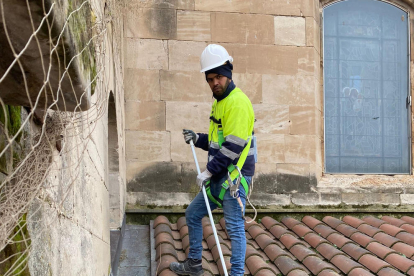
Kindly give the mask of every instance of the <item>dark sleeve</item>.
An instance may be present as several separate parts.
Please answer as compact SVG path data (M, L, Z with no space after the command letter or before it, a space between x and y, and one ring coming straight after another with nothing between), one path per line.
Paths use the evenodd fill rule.
M200 133L196 133L200 136L199 137L195 145L197 147L202 149L206 151L208 151L208 134Z

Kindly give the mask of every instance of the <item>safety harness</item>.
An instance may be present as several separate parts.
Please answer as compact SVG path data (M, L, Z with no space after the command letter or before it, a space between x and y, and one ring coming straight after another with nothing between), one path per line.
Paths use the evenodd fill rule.
M212 196L210 188L210 180L205 185L206 192L210 200L214 203L220 208L222 208L223 200L226 190L230 188L230 195L234 198L239 198L239 189L240 183L245 190L247 196L249 189L246 179L241 174L241 169L245 162L248 155L251 143L251 137L249 137L248 142L242 152L236 165L230 164L227 169L228 171L228 177L226 181L222 185L220 193L218 197ZM213 117L209 117L218 125L218 141L219 147L221 150L222 144L225 140L221 123L221 120L218 120ZM233 182L237 177L237 180L235 184Z

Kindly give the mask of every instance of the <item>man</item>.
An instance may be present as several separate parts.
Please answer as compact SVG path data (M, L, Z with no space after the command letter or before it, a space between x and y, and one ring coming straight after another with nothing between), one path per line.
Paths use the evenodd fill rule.
M248 188L254 173L255 165L252 134L254 122L254 114L251 102L248 98L232 81L233 60L223 46L211 44L206 47L201 56L201 72L205 72L206 80L210 87L215 99L210 116L210 125L208 134L195 133L191 130L183 130L184 138L187 144L192 140L196 146L208 151L208 162L205 170L197 176L196 182L200 187L205 184L211 209L222 207L226 225L227 232L231 241L232 253L230 261L232 265L230 275L237 276L244 274L244 266L246 245L243 216ZM188 207L185 215L189 233L190 247L187 259L182 263L175 262L170 264L170 269L180 275L198 276L203 274L202 263L202 219L208 212L201 191L194 199Z

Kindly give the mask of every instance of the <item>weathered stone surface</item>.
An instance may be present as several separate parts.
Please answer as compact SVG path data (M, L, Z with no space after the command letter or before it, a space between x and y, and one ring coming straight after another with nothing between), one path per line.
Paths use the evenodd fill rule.
M191 159L189 159L182 163L182 191L185 192L190 192L192 195L193 198L200 190L200 189L196 183L197 171L196 166L193 160L192 156ZM197 154L197 156L199 164L200 171L203 172L206 168L207 163L207 159L202 157L204 156L202 155Z
M210 22L210 13L206 12L189 11L185 11L177 10L177 39L180 40L205 41L211 41Z
M315 18L319 17L319 0L301 0L301 12L303 15L304 16L310 16Z
M298 53L296 48L292 47L285 46L267 45L246 45L247 63L247 73L272 74L276 74L295 75L298 71Z
M125 69L124 85L125 101L156 101L160 100L160 75L159 70L151 70L131 69Z
M255 0L250 2L252 3L251 7L251 12L254 13L280 15L301 16L301 5L302 0L277 0L273 1L265 0Z
M222 44L226 49L228 51L229 55L233 57L234 61L233 62L233 73L246 73L247 71L247 61L248 61L246 45L242 44Z
M157 191L162 192L175 191L179 192L179 187L181 184L181 163L177 162L129 162L127 166L127 173L128 177L127 186L127 192L155 192Z
M128 9L127 12L124 25L125 31L125 37L140 38L170 39L174 39L176 37L177 29L176 22L177 24L176 11L173 9L168 9L141 8L134 10Z
M315 47L316 51L320 54L320 47L321 31L319 26L313 17L306 17L306 46L311 46Z
M275 40L275 44L279 45L306 46L306 35L305 18L301 17L274 16L274 20Z
M166 123L165 122L165 102L125 102L125 126L127 130L134 130L157 131L161 131L165 130Z
M256 164L254 180L254 191L257 191L261 193L277 193L277 173L276 171L277 165L273 163L274 164L265 163L259 160L260 162Z
M194 0L141 0L137 1L127 1L126 3L126 7L127 9L148 8L171 9L193 10L194 10Z
M318 140L315 136L305 135L307 136L297 135L287 135L283 138L285 138L285 163L316 163L316 145Z
M299 47L298 50L298 73L302 75L311 75L318 79L320 78L321 71L320 68L320 56L319 54L314 47Z
M282 194L273 194L263 193L259 191L255 192L253 192L253 193L250 200L254 206L268 206L266 207L273 206L287 206L291 204L291 200L290 195Z
M247 95L252 103L253 104L257 104L262 102L262 75L258 74L249 74L233 73L232 77L234 82L236 85L238 87Z
M168 40L169 58L169 70L190 71L201 71L200 64L200 57L202 52L207 45L207 43L203 42L182 41Z
M285 105L255 104L257 105L253 105L256 120L255 125L255 133L283 134L289 134L289 128L290 124L289 119L289 106Z
M398 194L382 193L343 193L342 196L342 200L345 204L352 205L369 205L373 204L390 205L399 205L400 203L400 195Z
M290 134L297 135L313 135L317 134L317 130L316 119L317 111L314 106L289 106L289 118L291 123L290 130Z
M251 2L252 1L240 0L225 1L215 0L206 1L204 0L195 0L195 10L211 11L226 12L232 12L249 13Z
M126 131L126 141L130 141L126 145L126 156L127 160L136 159L136 161L144 162L161 161L171 161L170 152L170 132L144 131Z
M341 195L339 194L332 194L310 193L295 193L297 194L292 194L292 203L297 205L304 206L312 206L316 205L331 206L336 206L340 204L341 204Z
M263 102L270 104L291 105L314 105L315 101L315 79L310 76L301 76L279 75L262 75L262 88Z
M212 93L210 88L205 78L205 74L196 71L192 72L188 71L165 71L160 71L161 93L161 99L165 101L180 101L203 102L212 102Z
M196 132L200 132L204 133L208 131L209 123L209 116L211 109L211 103L199 103L177 102L166 102L166 129L169 131L182 131L182 129L190 129Z
M193 194L182 192L184 193L174 193L174 197L171 196L171 192L149 192L151 193L143 192L127 192L127 203L129 207L140 206L146 206L150 205L155 206L181 206L185 204L189 204L193 198Z
M211 26L212 40L214 41L221 42L251 44L274 44L274 24L273 17L268 15L239 14L235 13L224 13L220 12L211 14Z
M277 193L308 193L314 191L314 186L311 185L311 182L309 170L309 164L292 164L287 163L283 164L277 164L277 176L278 188Z
M126 68L130 68L145 69L149 70L154 69L168 69L168 58L167 41L162 40L142 39L125 38L125 52L129 54L124 55L125 59L125 64Z
M193 156L192 151L190 145L186 144L183 137L182 131L171 131L171 157L172 161L187 162L193 162ZM207 151L201 150L203 149L196 148L196 152L198 161L201 162L206 162L207 160ZM203 132L208 132L208 126L206 126L206 130Z
M285 148L284 144L285 142L285 136L278 134L254 134L257 136L258 152L258 158L259 162L264 163L285 163L285 158L284 154Z
M401 204L407 205L411 205L414 204L414 194L401 194L400 196Z

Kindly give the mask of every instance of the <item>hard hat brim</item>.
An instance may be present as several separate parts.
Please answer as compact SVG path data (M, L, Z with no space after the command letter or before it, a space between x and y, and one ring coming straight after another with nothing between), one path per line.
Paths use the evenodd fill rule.
M233 62L233 58L230 56L229 55L228 59L227 59L223 62L216 63L207 67L206 67L199 71L202 73L225 64L225 62L229 61L230 63Z

